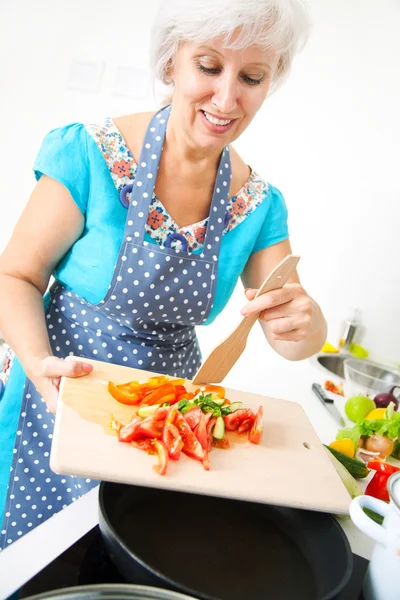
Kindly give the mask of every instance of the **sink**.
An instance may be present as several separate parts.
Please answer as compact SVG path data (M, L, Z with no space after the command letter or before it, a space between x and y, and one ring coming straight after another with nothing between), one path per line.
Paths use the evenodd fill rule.
M344 360L349 356L339 355L322 355L317 357L317 360L319 364L332 373L333 373L343 379L345 378L344 369Z

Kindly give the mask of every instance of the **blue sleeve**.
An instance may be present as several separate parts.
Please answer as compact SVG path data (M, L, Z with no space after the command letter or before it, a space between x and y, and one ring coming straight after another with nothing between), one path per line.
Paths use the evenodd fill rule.
M267 213L260 231L253 248L253 253L289 238L288 223L288 213L283 196L279 190L272 186L269 186L268 197L263 201L268 203Z
M74 123L53 130L45 136L33 167L37 181L44 174L58 181L68 189L73 199L82 213L85 214L89 195L89 165L86 132L84 125L78 123Z

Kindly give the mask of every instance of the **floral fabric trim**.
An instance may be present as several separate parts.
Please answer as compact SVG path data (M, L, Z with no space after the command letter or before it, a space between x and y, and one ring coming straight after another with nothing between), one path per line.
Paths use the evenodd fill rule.
M2 361L0 364L1 365L0 372L0 380L3 384L0 388L4 389L4 387L8 379L11 369L14 356L14 352L8 347L4 355L3 355L0 347L0 360Z
M111 118L106 118L104 125L86 124L86 130L92 137L102 153L106 161L118 193L135 178L137 165L129 150L121 133ZM208 222L208 218L180 229L156 195L153 194L146 226L146 230L150 237L159 245L163 246L168 236L172 233L181 235L188 241L188 252L201 250L203 246ZM227 207L224 234L235 228L261 204L269 190L269 185L255 172L253 171L237 195L230 198ZM126 199L129 200L129 192Z

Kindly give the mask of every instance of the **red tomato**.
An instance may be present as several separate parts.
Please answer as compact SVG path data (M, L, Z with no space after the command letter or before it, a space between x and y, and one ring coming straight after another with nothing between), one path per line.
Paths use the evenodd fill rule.
M233 431L237 430L240 425L246 420L250 418L254 413L249 409L240 409L229 415L224 416L225 426L228 431Z
M255 420L253 426L249 433L249 441L255 444L259 444L261 440L262 433L263 427L263 408L264 407L260 406L256 414Z
M202 412L200 419L197 429L196 434L197 439L200 443L204 451L207 452L208 450L207 427L207 422L205 418L205 416Z
M222 449L226 449L230 448L230 443L225 433L224 439L223 437L221 440L219 440L215 438L212 439L212 445L215 447Z
M184 414L184 415L185 420L187 421L193 431L196 427L197 427L203 414L202 410L198 407L194 407Z
M140 425L142 421L139 417L134 417L134 419L128 424L120 429L119 434L119 441L128 443L132 441L137 438L138 433Z
M192 458L196 460L202 461L204 458L204 453L203 449L201 445L193 433L189 425L183 416L183 415L178 412L176 419L176 425L179 431L181 436L184 443L183 452Z
M140 440L133 441L132 440L131 445L152 455L155 454L155 448L152 440L148 438Z
M254 423L256 416L249 408L248 410L248 417L243 420L239 426L237 430L238 433L244 433L250 430L252 427Z
M175 460L179 459L181 451L183 447L183 441L178 429L174 424L178 411L175 406L170 408L166 419L165 420L162 437L162 439L167 449L169 457Z
M212 412L206 414L211 416L207 424L207 440L208 444L207 448L208 452L210 451L213 443L213 434L212 436L213 431L216 421L216 417L212 417Z
M162 422L156 420L153 415L146 418L141 421L138 426L138 436L131 439L137 439L144 436L151 438L156 438L161 439L162 435Z
M157 455L158 459L158 464L153 466L153 468L157 473L161 475L165 475L167 471L168 461L168 452L166 447L162 441L155 439L153 442Z

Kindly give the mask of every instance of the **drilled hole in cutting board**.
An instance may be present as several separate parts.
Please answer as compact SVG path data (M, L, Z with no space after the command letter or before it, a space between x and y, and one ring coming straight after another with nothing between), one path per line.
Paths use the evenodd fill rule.
M311 450L311 447L309 443L307 442L303 442L303 446L307 449Z

